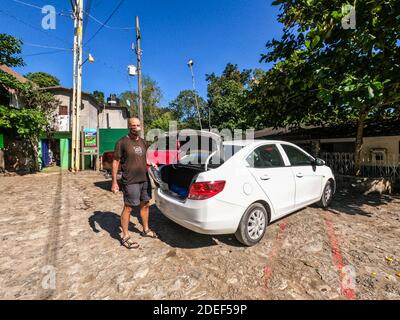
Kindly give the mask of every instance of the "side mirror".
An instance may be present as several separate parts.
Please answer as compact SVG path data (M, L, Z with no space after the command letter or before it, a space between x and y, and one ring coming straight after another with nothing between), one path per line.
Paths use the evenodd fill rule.
M325 165L325 161L324 160L319 158L315 158L314 162L313 160L313 165L320 166L321 166Z

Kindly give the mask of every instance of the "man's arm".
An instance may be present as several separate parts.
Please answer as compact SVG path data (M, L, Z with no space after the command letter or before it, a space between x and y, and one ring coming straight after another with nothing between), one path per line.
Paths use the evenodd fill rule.
M147 159L147 155L146 157L146 162L147 166L152 166L153 168L158 169L158 167L156 163L152 162L151 162ZM145 145L146 149L146 154L148 150L151 145L150 143L144 140Z
M120 160L113 160L112 165L112 186L111 191L115 193L119 191L119 187L117 181L117 177L118 169L120 164Z
M119 191L119 187L117 181L117 175L120 163L121 157L123 153L121 142L121 140L119 140L116 144L114 150L112 166L112 184L111 191L115 193Z

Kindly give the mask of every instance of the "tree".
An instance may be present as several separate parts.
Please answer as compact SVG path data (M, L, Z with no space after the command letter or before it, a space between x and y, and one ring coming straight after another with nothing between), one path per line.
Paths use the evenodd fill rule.
M210 108L211 118L211 123L212 127L216 127L220 130L226 128L233 130L234 129L246 129L248 121L247 112L245 104L248 89L251 84L252 74L252 70L246 70L240 71L236 65L228 63L221 76L217 76L213 73L205 76L208 83L208 108Z
M162 114L152 121L152 123L148 127L152 129L160 129L166 132L169 130L169 126L170 122L175 120L175 119L170 111L166 111L162 113Z
M179 121L179 126L182 128L200 129L198 112L196 106L195 95L197 95L197 100L199 105L202 127L208 127L208 110L206 101L196 93L191 90L182 90L179 94L174 100L170 102L168 109L169 109L171 113L173 118Z
M278 126L308 124L356 123L357 127L355 150L356 174L360 173L360 168L363 132L365 121L369 119L395 115L400 97L400 71L397 63L400 57L399 39L400 35L400 7L397 0L382 0L361 1L356 3L356 29L343 29L342 19L348 14L342 7L342 1L308 0L296 0L288 1L278 0L273 2L282 8L277 20L283 24L283 34L280 40L273 39L267 43L267 53L262 56L262 61L275 63L274 67L268 72L251 94L250 103L259 114L264 114L265 122ZM264 119L257 118L258 123Z
M0 32L0 64L10 67L24 66L24 62L22 58L17 56L21 51L22 41L10 35L5 34Z
M59 79L54 76L44 72L35 72L33 73L29 73L25 75L26 78L32 81L36 84L41 88L48 87L57 86L61 85Z
M143 85L142 93L143 95L143 100L144 126L146 132L153 121L163 114L160 104L162 98L162 94L161 90L156 81L155 81L148 76L144 76L142 81ZM129 111L131 116L138 117L138 95L136 91L125 91L119 95L120 103L121 107L126 107ZM128 104L127 99L129 102Z
M99 104L104 105L105 101L105 97L104 92L96 90L94 92L93 90L93 95L96 100Z
M127 109L128 110L131 117L138 117L138 97L136 92L129 91L125 91L119 95L120 102L120 106Z
M151 122L162 114L160 103L162 98L162 94L161 90L156 81L147 76L143 77L143 104L144 122L148 124L153 123Z
M40 90L31 83L21 83L12 75L0 70L0 88L5 89L0 92L4 95L0 101L0 129L10 132L13 135L22 137L28 141L33 152L34 171L39 170L38 155L38 144L40 135L47 132L48 136L55 130L52 126L53 122L54 110L59 106L60 102L54 98L51 94ZM21 41L8 35L0 34L0 59L1 63L9 66L19 66L24 64L23 59L17 56L21 51ZM22 109L13 109L8 106L9 96L9 90L16 92L23 98L26 107Z

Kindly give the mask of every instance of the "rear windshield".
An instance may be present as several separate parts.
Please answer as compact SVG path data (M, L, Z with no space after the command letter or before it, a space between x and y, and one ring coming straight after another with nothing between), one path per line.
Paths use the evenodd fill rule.
M224 145L224 160L226 161L230 158L240 150L244 147L243 146L237 145Z
M172 143L171 145L169 137L160 137L160 138L153 142L149 148L151 150L168 151L172 150L176 150L177 146Z
M208 158L211 154L213 150L188 150L184 153L181 152L179 162L181 164L205 164ZM243 146L231 145L224 145L222 155L219 152L211 157L209 163L210 167L217 167L226 161L230 158L241 149L243 148Z

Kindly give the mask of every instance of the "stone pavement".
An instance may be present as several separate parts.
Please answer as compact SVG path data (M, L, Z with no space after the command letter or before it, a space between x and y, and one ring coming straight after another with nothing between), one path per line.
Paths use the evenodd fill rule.
M0 176L1 195L0 220L0 299L400 299L400 198L387 196L361 196L339 193L328 212L311 206L268 226L266 235L259 245L249 248L241 246L232 235L214 236L200 235L185 229L166 219L155 206L151 206L151 226L160 236L159 240L140 237L141 228L136 211L132 216L130 229L134 239L140 242L142 248L130 251L119 244L119 219L123 195L110 193L110 180L104 178L101 173L85 172L76 174L55 172L13 177Z

